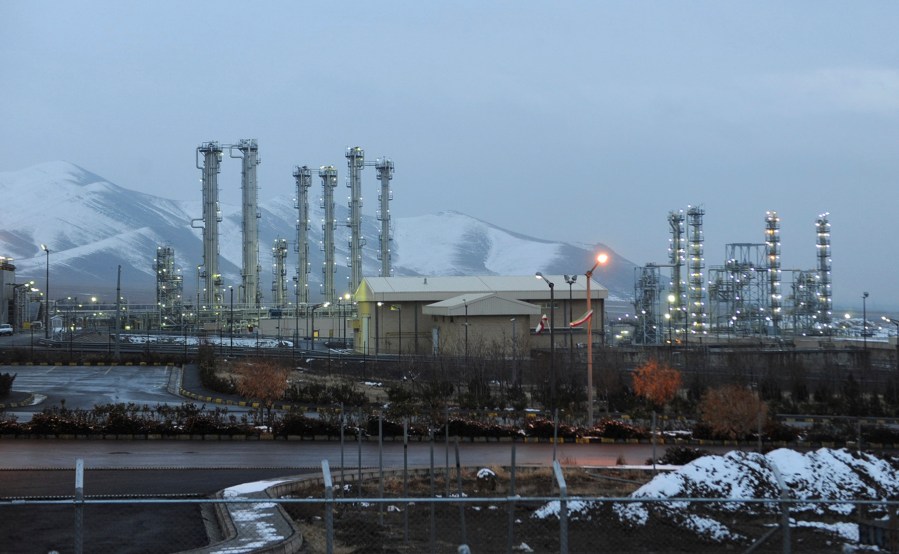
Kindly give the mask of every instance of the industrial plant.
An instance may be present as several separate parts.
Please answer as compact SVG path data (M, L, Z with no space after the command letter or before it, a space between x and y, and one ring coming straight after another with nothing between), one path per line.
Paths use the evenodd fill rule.
M816 267L811 269L783 268L781 264L780 216L774 210L765 213L762 243L726 243L724 264L709 266L706 278L704 257L703 208L690 206L687 210L672 211L668 215L670 234L668 263L649 263L636 269L634 297L634 342L647 345L698 342L712 338L737 337L777 338L784 336L833 335L834 327L832 309L830 232L829 213L822 213L815 221Z

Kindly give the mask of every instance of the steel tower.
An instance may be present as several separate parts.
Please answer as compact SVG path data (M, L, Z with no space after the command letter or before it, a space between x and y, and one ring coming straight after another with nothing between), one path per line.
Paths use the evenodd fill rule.
M261 305L262 293L259 287L259 276L261 272L258 249L259 238L258 223L261 215L258 209L258 185L256 173L256 167L261 161L258 157L258 147L256 139L243 139L235 146L229 146L229 157L242 159L242 285L239 291L239 302L250 308L257 308ZM238 155L233 154L235 148L239 151Z
M366 241L361 235L362 205L361 172L364 166L364 152L361 147L356 146L347 149L346 155L348 167L347 187L351 189L348 205L350 214L347 223L350 229L349 248L349 261L348 265L350 268L349 291L354 294L362 280L362 249Z
M832 325L831 256L831 247L829 213L824 213L819 215L816 222L818 287L817 296L818 303L817 314L817 320L822 332L829 335Z
M272 251L273 264L272 299L273 305L282 308L286 305L287 296L286 291L286 264L288 248L288 243L286 239L280 238L276 238L273 244Z
M320 166L319 173L323 186L322 206L324 210L324 220L322 225L323 235L322 248L324 252L323 275L323 296L324 300L332 303L336 302L335 275L335 248L334 235L336 228L334 197L334 189L337 185L337 170L332 166Z
M175 255L173 247L163 246L158 246L154 269L156 274L156 296L161 328L170 325L175 325L180 323L178 319L181 313L183 286L183 280L179 269L175 265Z
M708 320L704 300L704 284L703 275L704 263L703 250L704 238L702 229L704 210L698 207L689 207L687 214L689 221L689 253L688 262L689 284L689 323L693 334L706 334L708 330L707 324Z
M378 198L380 206L376 216L381 223L379 238L379 249L378 258L381 263L380 276L388 278L391 274L391 255L390 244L391 240L389 202L393 200L392 193L389 187L394 174L394 163L388 158L378 158L375 165L381 186Z
M200 275L204 278L203 305L197 309L215 310L222 305L222 295L221 291L222 279L219 269L219 260L218 225L222 220L221 213L219 209L217 176L220 171L220 166L222 158L222 147L216 142L208 142L200 145L196 150L196 167L202 171L203 212L202 220L192 220L192 227L203 229L203 269ZM203 165L200 165L199 156L203 154ZM197 221L202 221L202 227L196 225Z
M780 221L777 212L769 211L766 214L766 228L765 232L768 279L769 316L774 336L779 335L782 317L781 268Z
M298 217L296 227L296 241L295 250L298 255L296 270L296 300L298 309L300 304L309 304L309 281L308 277L310 268L308 240L310 226L309 219L309 192L312 182L312 170L306 166L297 166L293 173L296 183L296 199L295 206L298 210Z
M684 215L682 210L677 212L669 212L668 219L671 235L669 251L669 260L672 270L670 288L675 301L671 304L671 313L672 323L678 330L682 325L686 333L686 327L683 292L683 283L681 269L685 261L684 230Z

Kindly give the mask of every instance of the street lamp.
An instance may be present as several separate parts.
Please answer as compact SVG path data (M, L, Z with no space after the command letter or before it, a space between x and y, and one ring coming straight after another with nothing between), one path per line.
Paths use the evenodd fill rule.
M564 275L564 279L569 286L568 318L568 322L573 320L572 308L573 298L572 286L577 281L577 275L570 275ZM573 334L569 328L569 346L569 361L570 365L573 365L573 358L574 354L573 347Z
M551 384L551 409L554 410L556 402L556 385L555 362L555 358L554 354L555 350L554 335L554 283L548 280L540 271L535 274L537 278L545 281L549 287L551 296L550 301L550 312L551 310L550 326L551 358L550 362Z
M867 330L866 307L866 301L869 295L869 292L863 292L862 298L863 300L863 329L862 333L863 341L863 348L866 356L867 350L867 337L868 335Z
M601 264L605 264L608 260L608 254L602 253L597 256L596 261L590 269L585 273L586 281L586 304L588 316L587 323L587 376L588 418L588 425L592 426L594 421L594 399L593 377L592 332L591 282L594 270Z
M399 311L398 318L398 358L402 359L401 358L402 354L402 307L399 305L391 305L390 308L391 311Z
M230 318L229 322L230 348L229 355L233 357L233 332L234 310L234 303L233 286L229 285L230 301Z
M379 316L380 308L383 304L383 302L379 301L376 303L375 310L375 355L378 356L379 352Z
M896 355L897 353L896 368L899 372L899 319L890 318L882 315L882 319L886 322L896 325Z
M312 327L310 341L310 349L314 351L315 329L314 321L315 315L315 310L319 308L325 308L329 306L331 302L323 302L325 303L316 304L311 307L311 321Z
M45 338L49 339L49 307L50 303L49 288L49 261L50 249L45 245L41 243L40 247L46 254L45 300Z
M342 339L344 343L344 348L347 348L347 318L346 307L349 302L351 298L351 294L348 292L343 295L344 303L342 309L341 307L341 312L343 320L343 334Z
M668 310L666 314L666 318L668 323L668 332L669 346L673 346L672 339L671 318L672 320L671 307L672 303L676 300L675 294L669 294L667 297L668 306Z
M465 317L464 327L465 327L464 337L465 351L465 362L466 368L468 367L469 353L468 331L469 327L468 314L468 307L467 300L463 298Z

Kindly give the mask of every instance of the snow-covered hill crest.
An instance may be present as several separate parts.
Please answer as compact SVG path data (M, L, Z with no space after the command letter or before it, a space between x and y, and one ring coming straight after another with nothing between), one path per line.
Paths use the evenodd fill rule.
M113 284L118 264L123 266L123 281L131 290L144 289L152 294L155 276L153 265L157 245L172 246L185 277L186 290L190 290L197 265L202 264L202 231L191 227L191 220L201 217L200 190L196 201L181 202L126 189L74 164L57 160L17 171L0 172L0 197L4 198L0 223L0 255L14 258L18 276L41 278L46 263L40 244L50 247L52 270L60 291L67 286L78 288L102 281ZM392 267L395 275L525 275L540 271L552 273L579 273L591 265L592 251L584 247L523 236L457 212L442 213L410 217L393 217ZM292 196L259 197L261 282L263 291L271 289L271 243L278 237L295 244L297 214ZM223 204L220 228L220 265L226 283L239 283L242 254L240 206ZM318 201L310 202L310 229L311 283L321 283L323 258L321 250L323 211ZM362 231L368 242L363 251L363 275L379 275L378 242L380 223L372 216L363 215ZM611 289L627 296L632 286L633 264L613 254L614 267L596 277ZM335 231L337 284L346 283L349 228L342 225ZM337 204L336 221L346 221L348 207ZM291 256L288 264L295 265L295 257Z

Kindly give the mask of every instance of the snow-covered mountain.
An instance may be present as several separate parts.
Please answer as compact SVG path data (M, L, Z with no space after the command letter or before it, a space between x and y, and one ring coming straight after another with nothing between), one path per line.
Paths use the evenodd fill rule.
M122 265L122 286L133 296L143 291L150 300L155 294L155 273L153 267L157 245L171 246L183 271L186 295L194 289L197 265L202 263L202 230L191 228L191 221L202 215L199 187L196 201L175 201L123 188L69 162L49 162L19 171L0 172L0 256L13 257L18 279L33 278L42 283L46 261L41 243L51 248L51 295L110 291L115 287L117 265ZM425 216L393 217L393 266L395 275L527 275L539 271L547 273L581 273L590 266L594 252L603 247L612 257L607 268L598 268L594 277L610 289L615 297L632 296L634 265L602 245L585 246L548 241L511 232L457 212L444 212ZM278 237L294 242L297 214L292 196L260 198L260 281L265 294L271 289L271 244ZM226 283L239 283L241 261L241 206L223 204L220 228L220 266ZM321 243L323 211L318 202L310 202L311 283L322 282L323 251L315 245ZM381 264L377 259L379 222L372 217L363 215L362 233L369 240L363 251L363 275L377 275ZM346 281L349 228L341 226L335 233L338 284ZM348 207L337 205L337 222L346 221ZM288 262L291 267L297 262L293 255Z

